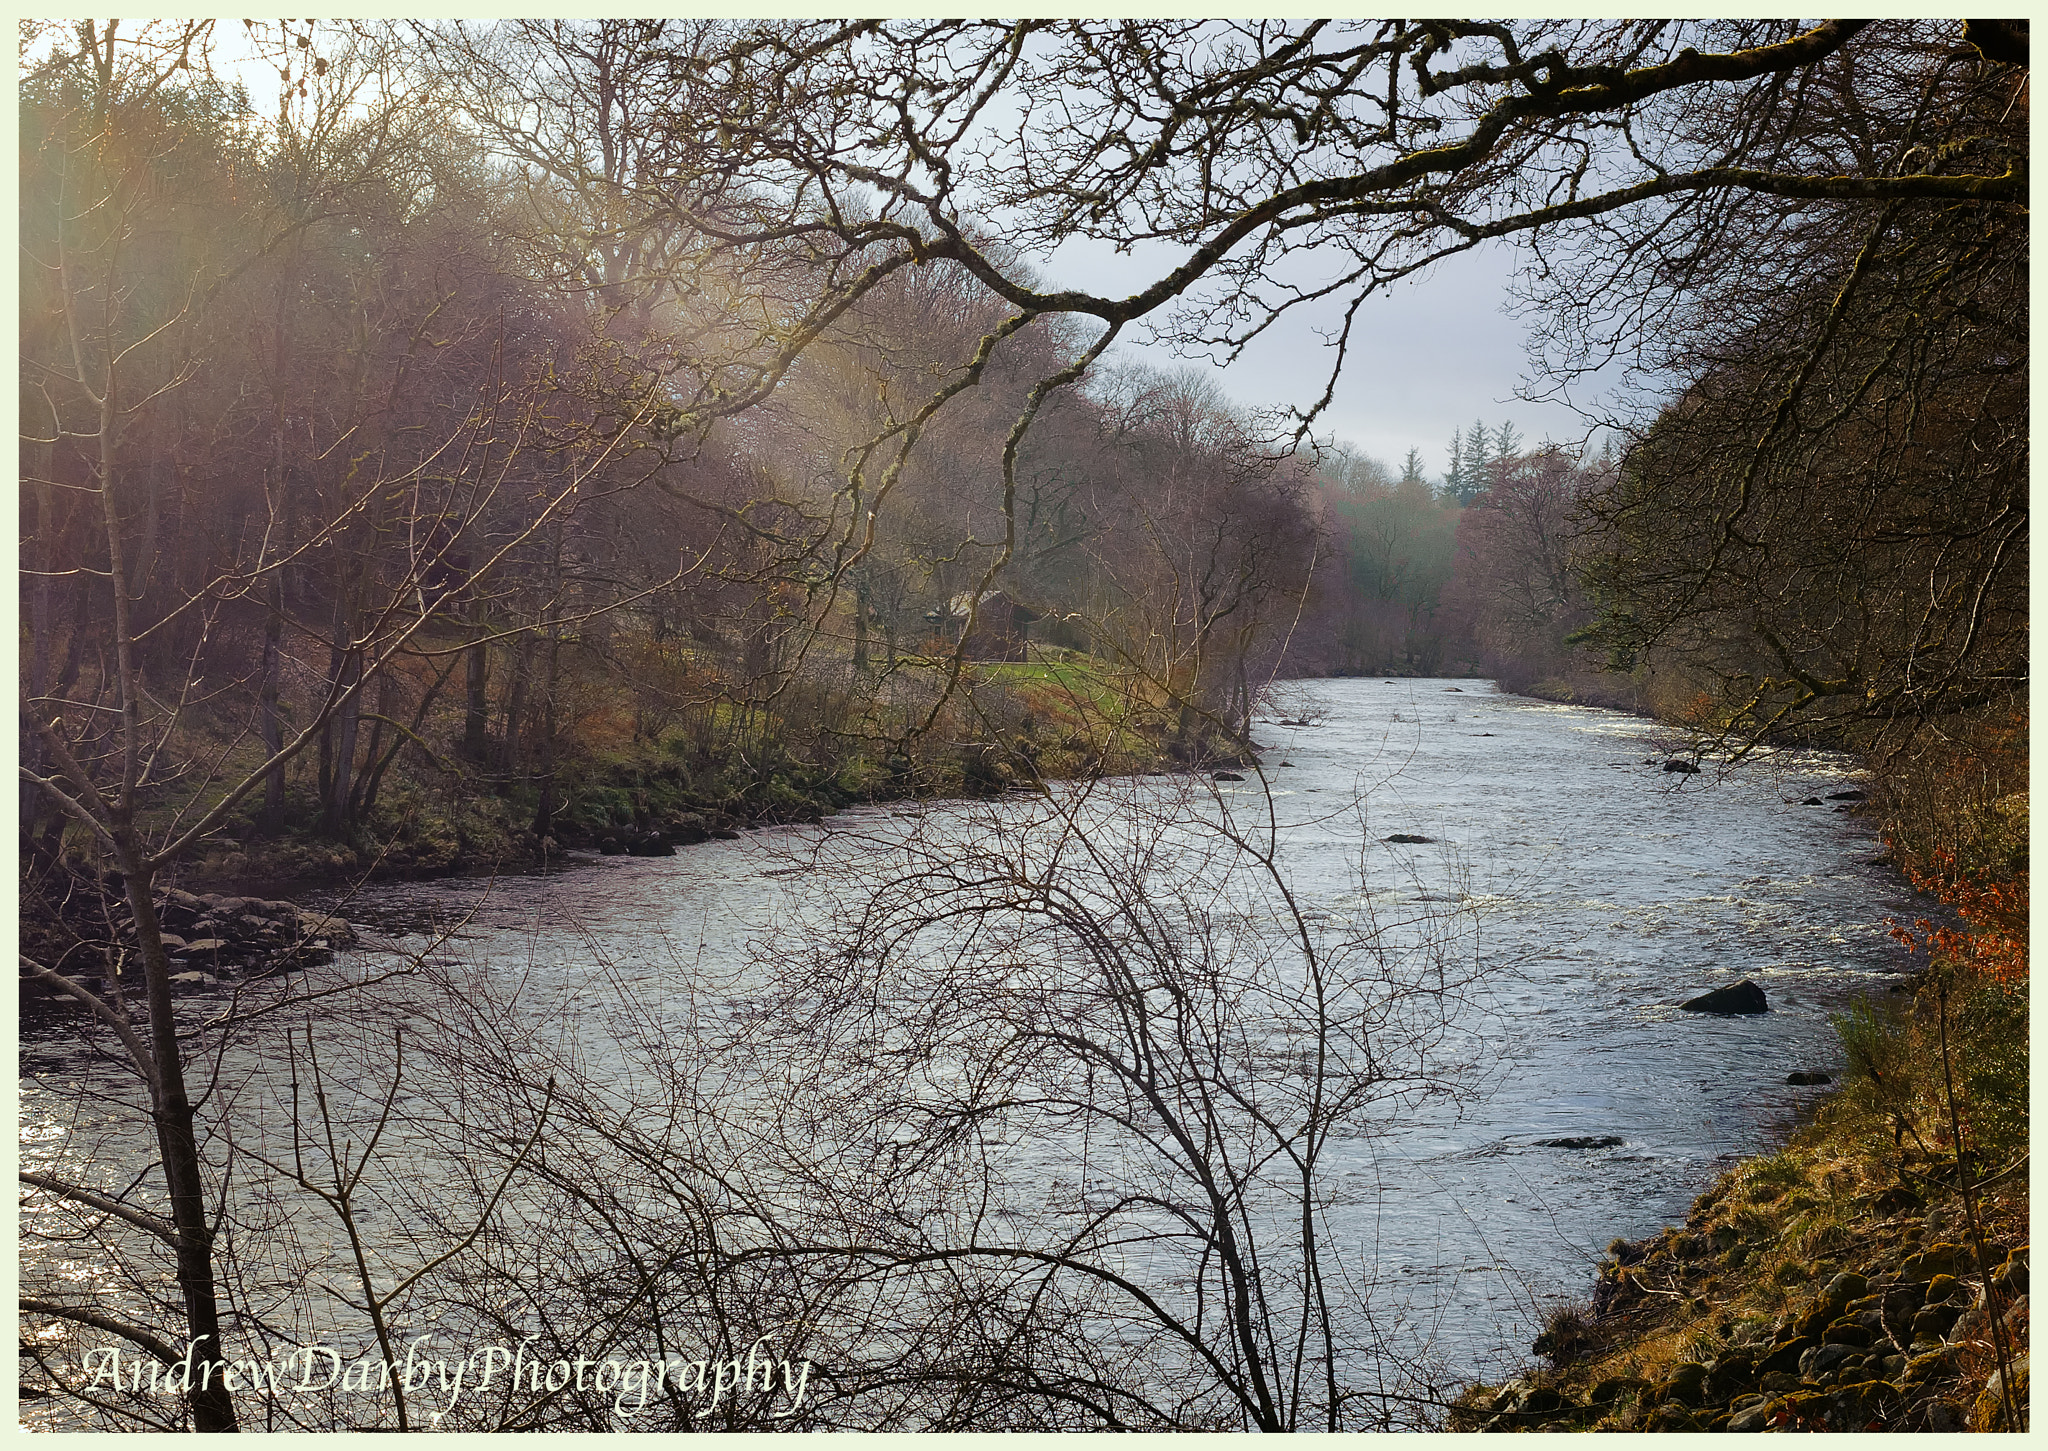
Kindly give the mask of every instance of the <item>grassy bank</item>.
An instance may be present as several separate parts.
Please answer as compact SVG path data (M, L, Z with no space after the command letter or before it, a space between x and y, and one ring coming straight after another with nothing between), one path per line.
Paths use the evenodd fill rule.
M852 804L900 799L983 796L1036 787L1045 781L1238 762L1242 746L1208 726L1192 730L1149 689L1084 652L1035 647L1029 661L973 663L943 701L925 677L939 677L944 661L927 662L893 701L879 687L858 698L794 689L772 705L713 702L666 726L650 727L595 691L594 704L563 724L544 772L528 762L516 770L422 742L395 752L371 808L346 830L324 819L314 782L303 769L290 780L280 821L268 822L254 797L173 871L174 882L188 889L276 894L361 880L528 868L572 847L655 855L745 827L817 820ZM206 719L194 715L173 748L194 757L254 747L213 742ZM203 804L170 790L153 805L142 825L159 829ZM64 840L65 876L94 875L89 840L74 828ZM459 721L448 711L434 734L444 741L458 734Z

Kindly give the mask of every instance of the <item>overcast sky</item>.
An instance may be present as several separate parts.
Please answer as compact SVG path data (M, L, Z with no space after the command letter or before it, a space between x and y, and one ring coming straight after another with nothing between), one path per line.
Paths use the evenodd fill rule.
M1440 263L1435 269L1367 301L1360 311L1343 376L1317 429L1318 437L1333 435L1397 468L1410 447L1419 448L1432 479L1444 473L1450 436L1482 416L1490 428L1511 420L1530 445L1548 438L1577 443L1586 425L1566 406L1525 402L1515 396L1528 369L1524 325L1503 311L1517 253L1497 242ZM1322 394L1332 355L1318 334L1341 325L1341 301L1294 312L1253 344L1235 364L1218 371L1218 381L1230 398L1250 406L1307 405ZM1157 278L1173 261L1116 257L1105 247L1069 243L1047 265L1047 280L1122 296ZM1197 365L1160 345L1119 344L1122 354L1165 369Z

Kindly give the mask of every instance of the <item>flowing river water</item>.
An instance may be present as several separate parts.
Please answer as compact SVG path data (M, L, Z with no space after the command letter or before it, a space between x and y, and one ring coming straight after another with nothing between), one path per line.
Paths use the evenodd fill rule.
M1290 687L1289 717L1256 727L1280 831L1281 861L1309 918L1357 904L1362 883L1378 914L1451 913L1487 973L1484 1093L1421 1106L1335 1163L1337 1252L1369 1263L1383 1294L1454 1370L1481 1374L1522 1353L1550 1304L1588 1294L1594 1262L1611 1238L1640 1236L1683 1215L1692 1197L1729 1162L1764 1149L1812 1103L1816 1090L1786 1085L1790 1070L1841 1071L1829 1016L1886 986L1907 965L1884 923L1916 912L1866 820L1824 799L1856 785L1846 758L1788 751L1694 776L1660 769L1676 741L1653 723L1627 715L1500 694L1479 680L1320 681ZM689 967L729 968L788 907L835 890L794 865L791 850L822 831L868 830L914 817L925 840L941 839L962 803L857 808L817 828L776 828L658 858L582 858L547 876L373 886L350 901L346 915L382 924L464 919L459 936L437 949L486 972L520 976L527 1005L579 1042L583 1062L601 1075L620 996L678 1025L692 1012ZM115 1162L147 1162L131 1114L115 1105L80 1106L77 1084L95 1081L58 1028L24 1042L22 1158L107 1178ZM1681 1000L1747 977L1765 990L1769 1013L1723 1018L1679 1011ZM393 944L375 939L339 962L341 972L374 972ZM1227 799L1264 810L1257 776L1221 786ZM1564 1138L1619 1140L1595 1148L1545 1145Z

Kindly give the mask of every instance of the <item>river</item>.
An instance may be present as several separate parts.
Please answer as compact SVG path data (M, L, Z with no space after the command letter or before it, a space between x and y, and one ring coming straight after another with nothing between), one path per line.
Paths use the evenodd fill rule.
M1228 805L1257 813L1270 789L1280 861L1311 921L1370 904L1376 917L1444 923L1483 975L1468 1041L1484 1045L1470 1093L1405 1109L1391 1131L1333 1151L1335 1250L1368 1268L1382 1307L1459 1374L1483 1374L1519 1357L1551 1303L1586 1297L1602 1246L1670 1223L1727 1163L1767 1147L1815 1098L1784 1081L1792 1069L1841 1070L1829 1015L1885 986L1906 964L1883 924L1915 910L1864 819L1820 798L1854 787L1849 761L1819 752L1779 752L1693 776L1660 769L1676 738L1639 717L1500 694L1477 680L1366 680L1291 685L1287 717L1258 724L1265 778L1218 784ZM489 883L455 880L369 887L345 912L398 935L434 921L463 923L433 954L473 972L519 980L526 1012L576 1047L588 1072L630 1074L624 1050L610 1045L622 1002L639 1005L646 1024L680 1025L716 1010L691 983L730 982L778 922L840 889L802 868L822 834L886 852L891 829L937 841L984 806L945 802L852 809L816 828L770 829L652 859L572 856L562 871ZM84 1071L58 1038L24 1044L23 1159L71 1165L137 1156L143 1144L118 1110L81 1111L68 1086ZM1679 1001L1746 977L1765 989L1771 1011L1749 1018L1682 1013ZM363 975L428 939L401 935L340 956L336 972ZM1545 1147L1544 1139L1612 1137L1618 1145Z

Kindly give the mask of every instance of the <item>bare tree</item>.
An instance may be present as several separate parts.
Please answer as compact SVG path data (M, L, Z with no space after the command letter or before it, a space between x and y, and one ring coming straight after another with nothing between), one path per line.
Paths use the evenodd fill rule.
M269 495L208 553L206 574L190 583L151 568L149 454L130 431L201 377L203 360L182 348L232 278L304 228L303 216L242 217L253 226L238 236L222 220L184 268L172 244L199 198L177 189L188 136L177 107L204 108L209 94L169 84L198 55L204 27L123 35L117 22L87 21L43 93L28 258L53 345L27 360L36 399L23 445L47 462L34 484L89 500L91 521L46 543L43 576L70 580L99 616L105 654L53 678L32 667L21 709L36 748L23 763L24 784L63 811L126 904L101 958L56 966L23 958L26 977L77 1001L118 1041L126 1067L145 1088L167 1211L143 1210L132 1200L141 1182L101 1187L38 1174L34 1191L90 1206L155 1236L175 1261L183 1328L134 1322L75 1293L25 1294L23 1309L123 1336L167 1364L184 1356L195 1369L188 1407L196 1430L233 1429L237 1413L220 1371L225 1362L208 1164L196 1128L206 1069L180 1017L159 913L161 880L303 752L321 751L329 809L362 799L351 783L365 696L433 635L455 604L454 574L482 581L578 505L580 486L603 452L551 478L509 513L501 504L531 483L525 438L535 423L534 395L523 369L507 367L456 393L429 430L391 426L387 408L368 425L358 416L330 446L325 490L272 474ZM272 691L258 691L241 737L193 746L185 717L233 691L235 682L209 678L208 635L244 601L276 598L272 583L330 559L328 667L295 731L278 732ZM440 344L428 319L413 317L382 384L388 400L419 381L407 364ZM182 623L195 642L185 658L160 659L151 639ZM310 494L317 506L286 504L293 493Z
M952 258L1019 311L1082 314L1113 330L1177 305L1182 335L1234 350L1291 307L1343 305L1348 325L1360 298L1442 256L1483 242L1617 213L1639 227L1690 198L1753 195L1816 199L2018 198L2018 171L1878 173L1780 147L1785 128L1802 124L1805 94L1792 80L1848 73L1860 50L1911 28L1832 20L1806 31L1781 22L1351 22L1271 23L1031 21L757 25L673 53L691 85L662 116L673 166L698 190L686 198L667 181L669 199L712 238L783 229L862 255L880 278L900 259ZM1186 247L1185 259L1124 299L1039 289L1022 266L979 244L990 230L1028 248L1079 236ZM1307 250L1336 262L1335 281L1294 291L1271 281L1281 257ZM1017 145L990 136L1015 111L1028 118Z
M2002 190L1960 180L2026 164L2024 26L1968 21L1963 27L1873 24L1850 45L1854 63L1786 91L1776 115L1683 107L1671 123L1693 145L1735 132L1787 164L1901 181L1821 198L1702 196L1648 232L1617 216L1578 233L1569 260L1550 247L1527 289L1551 375L1560 384L1612 362L1657 386L1606 412L1630 442L1614 484L1592 500L1608 535L1591 574L1603 606L1597 632L1617 664L1675 675L1702 701L1701 727L1741 750L1772 734L1824 738L1888 754L1967 715L2017 700L2026 679L2027 282L2024 207Z
M1089 514L1101 522L1083 547L1096 570L1087 612L1093 647L1129 671L1138 693L1167 722L1174 754L1186 760L1209 752L1211 740L1230 742L1223 754L1246 750L1251 697L1279 664L1325 545L1312 513L1306 469L1257 444L1247 421L1197 375L1160 376L1134 369L1105 384L1097 464L1085 496Z
M1612 481L1612 470L1598 459L1584 463L1561 450L1553 448L1498 458L1489 467L1489 484L1459 517L1454 578L1446 590L1446 611L1478 644L1486 668L1512 690L1546 678L1563 679L1591 671L1593 663L1572 637L1589 623L1594 609L1581 578L1601 538L1584 513L1588 498Z
M923 1388L923 1424L1301 1429L1411 1423L1429 1399L1427 1377L1374 1331L1370 1270L1338 1250L1327 1226L1337 1145L1388 1129L1407 1102L1456 1090L1475 974L1441 930L1377 921L1363 908L1326 923L1305 916L1280 861L1278 826L1258 797L1244 818L1207 792L1135 783L1062 792L1034 807L991 808L966 822L964 838L825 838L813 867L860 883L851 908L825 908L771 948L776 977L734 1046L787 1068L748 1163L771 1159L796 1176L768 1243L744 1255L825 1266L918 1309L889 1311L893 1336L934 1307L970 1294L984 1323L967 1345L932 1345L892 1364L884 1384ZM858 1424L877 1395L865 1377L839 1359L847 1424ZM858 1362L867 1325L834 1346Z

